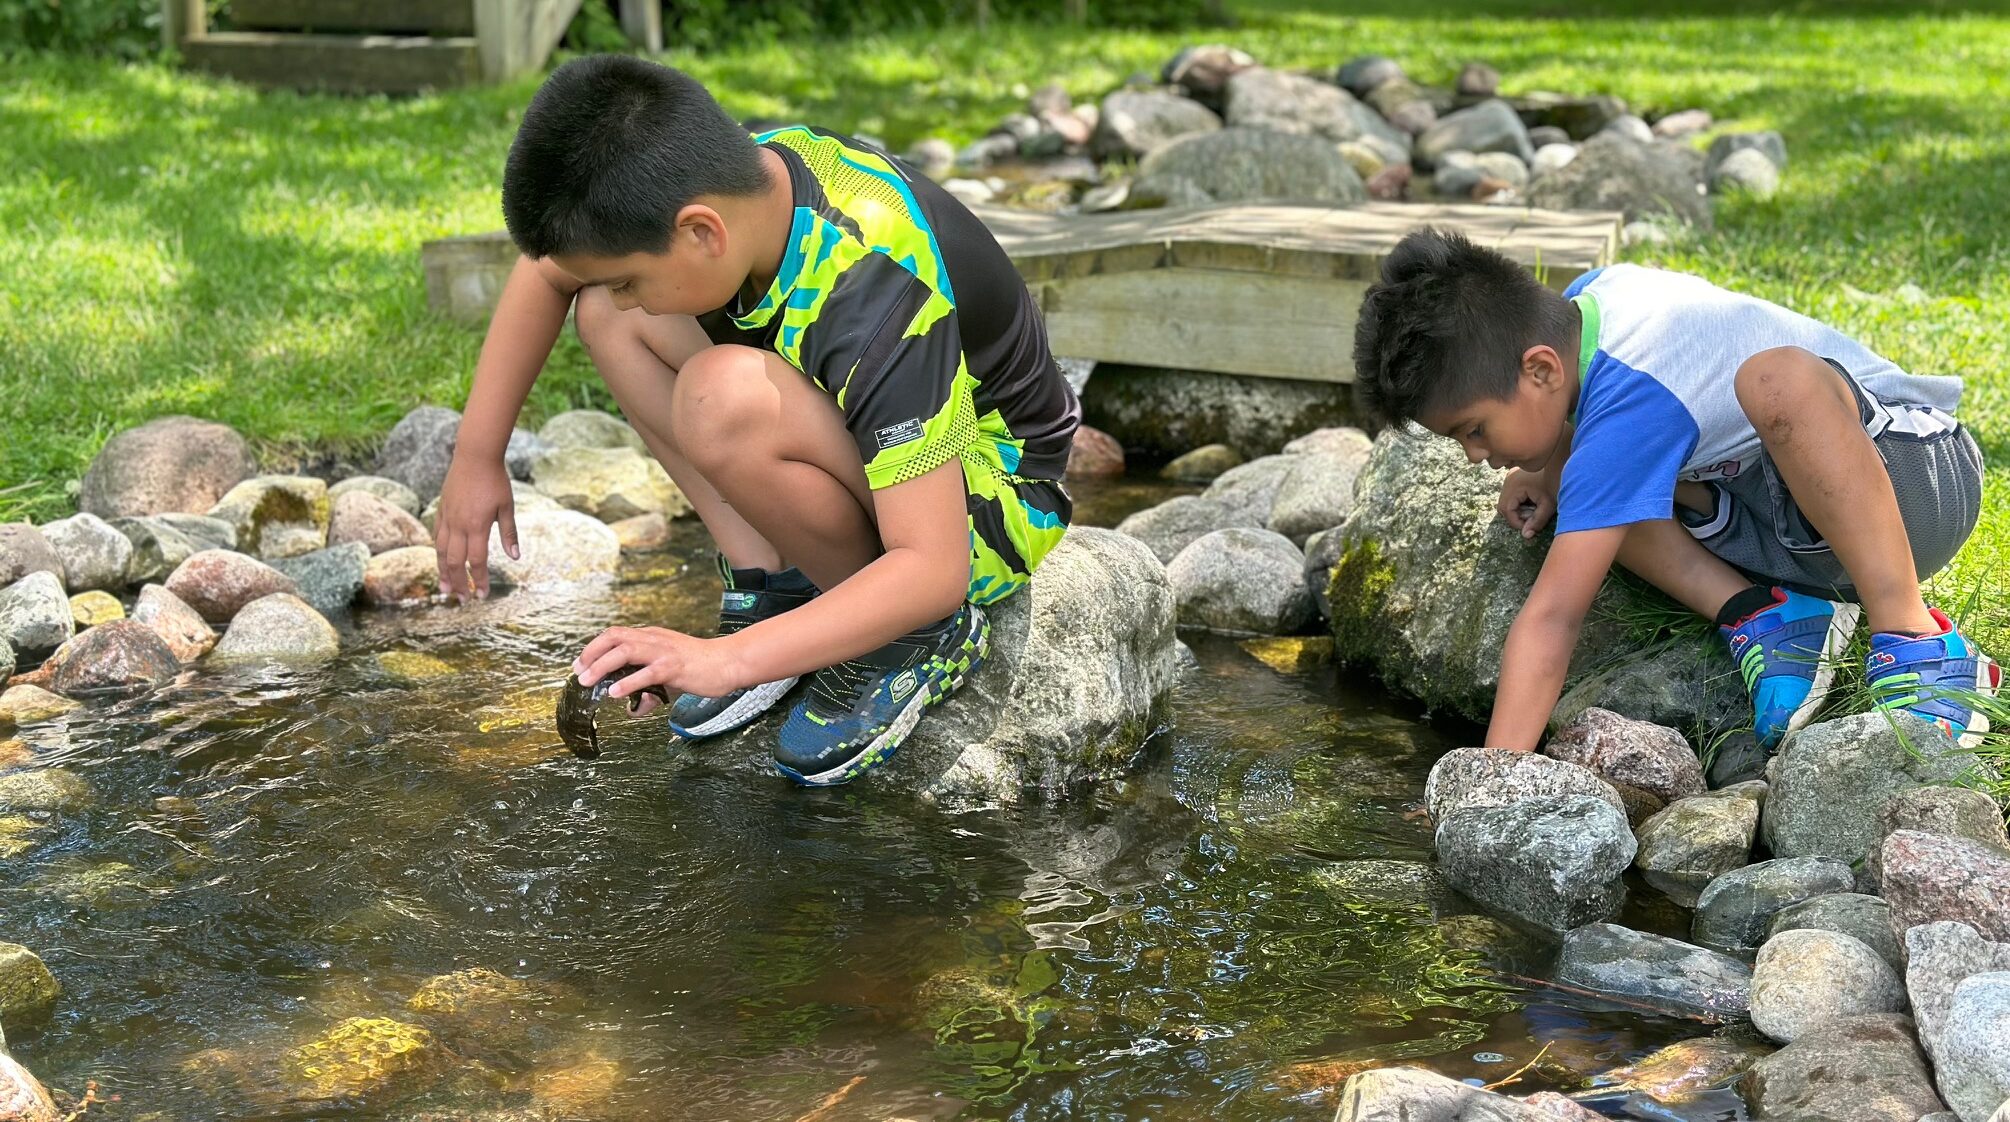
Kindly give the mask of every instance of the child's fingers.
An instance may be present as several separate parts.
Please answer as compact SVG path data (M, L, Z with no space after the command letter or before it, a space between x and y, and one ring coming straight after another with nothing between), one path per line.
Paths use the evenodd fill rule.
M465 594L464 583L465 548L463 538L450 526L442 520L436 542L436 561L443 590L451 596L459 597Z
M578 676L583 686L594 684L607 675L628 665L635 660L628 645L621 642L588 662L586 672ZM626 683L625 679L609 690L609 696L620 696L620 687Z
M605 629L589 643L574 662L574 670L584 685L592 685L599 675L589 676L592 667L604 656L621 645L627 632L626 628L616 627Z
M467 535L468 568L475 596L484 599L489 595L489 576L487 568L488 534L485 525L480 532Z
M521 560L513 511L513 503L505 502L499 510L497 523L504 552L513 560Z

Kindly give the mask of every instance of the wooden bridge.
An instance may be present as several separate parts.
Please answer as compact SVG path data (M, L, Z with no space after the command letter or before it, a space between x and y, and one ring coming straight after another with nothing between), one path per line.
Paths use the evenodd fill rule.
M1612 260L1622 217L1616 212L1560 212L1476 204L1367 203L1353 206L1242 204L1065 216L988 206L973 208L1005 248L1040 304L1055 354L1122 363L1320 382L1349 382L1355 312L1387 253L1403 235L1426 224L1456 230L1535 269L1545 282L1559 290L1583 272ZM435 309L461 320L485 324L518 253L503 231L429 242L422 251L429 301Z

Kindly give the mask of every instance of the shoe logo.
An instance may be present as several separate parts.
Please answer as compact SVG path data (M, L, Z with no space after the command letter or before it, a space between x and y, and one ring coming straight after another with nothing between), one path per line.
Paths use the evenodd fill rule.
M917 683L914 671L908 670L903 672L892 680L889 687L890 696L895 701L903 700L915 690Z
M1893 665L1897 662L1895 656L1888 652L1878 652L1871 655L1869 659L1870 668L1879 669Z
M754 610L757 603L757 594L750 592L727 591L722 595L721 610L743 612Z

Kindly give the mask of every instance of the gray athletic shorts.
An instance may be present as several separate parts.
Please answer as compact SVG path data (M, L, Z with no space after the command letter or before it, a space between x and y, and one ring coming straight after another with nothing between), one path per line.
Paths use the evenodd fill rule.
M1901 403L1885 402L1865 389L1838 362L1827 360L1847 381L1857 398L1865 427L1881 457L1894 488L1919 577L1924 579L1950 562L1974 529L1980 514L1983 479L1981 453L1971 433L1943 413ZM1678 517L1707 549L1760 583L1783 585L1811 595L1856 600L1855 590L1840 561L1798 507L1770 457L1761 450L1758 470L1747 470L1729 479L1710 481L1716 508L1706 517L1677 504Z

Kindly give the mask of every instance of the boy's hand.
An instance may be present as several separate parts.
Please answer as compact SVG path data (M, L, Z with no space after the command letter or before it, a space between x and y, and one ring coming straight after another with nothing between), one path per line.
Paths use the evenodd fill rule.
M654 684L672 693L685 692L705 697L718 697L746 685L728 653L715 639L701 639L668 629L653 627L613 627L604 631L587 645L572 668L583 686L591 686L608 674L624 666L634 665L642 667L609 688L608 697L626 697ZM654 697L644 696L633 712L644 716L657 706Z
M1549 522L1556 512L1557 494L1555 486L1549 481L1547 472L1530 472L1514 468L1504 482L1498 508L1503 519L1529 540Z
M490 526L500 526L502 547L511 559L520 559L513 513L513 498L509 475L501 460L488 461L455 456L442 487L435 529L435 547L442 590L460 600L488 597L490 586L487 564Z

